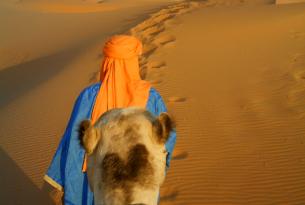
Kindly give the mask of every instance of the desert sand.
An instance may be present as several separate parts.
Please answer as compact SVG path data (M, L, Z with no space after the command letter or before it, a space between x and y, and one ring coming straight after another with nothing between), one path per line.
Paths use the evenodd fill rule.
M175 155L161 191L161 204L206 204L210 205L217 204L305 204L305 198L305 24L305 3L277 5L274 0L216 0L179 2L167 1L138 1L133 6L123 1L105 1L105 7L100 3L94 6L96 2L88 1L85 10L80 7L83 3L72 3L67 0L60 4L51 4L47 1L24 1L22 6L9 3L1 3L1 14L10 20L2 20L6 29L1 34L0 83L0 124L1 163L2 167L0 204L52 204L44 188L42 178L48 166L67 123L75 98L84 87L96 81L103 42L112 34L127 33L137 36L144 43L144 52L141 58L141 74L162 94L171 114L176 118L178 135Z
M125 32L142 21L161 8L174 2L165 0L139 1L108 1L104 4L91 0L85 2L81 0L36 0L10 1L0 1L0 22L1 26L0 39L0 138L1 151L0 162L2 168L0 182L2 186L0 193L0 204L51 204L50 197L45 193L42 179L64 131L75 100L82 89L94 81L95 75L99 70L99 65L102 58L102 48L105 40L112 35Z
M276 0L276 4L287 4L296 3L300 3L305 2L305 0Z

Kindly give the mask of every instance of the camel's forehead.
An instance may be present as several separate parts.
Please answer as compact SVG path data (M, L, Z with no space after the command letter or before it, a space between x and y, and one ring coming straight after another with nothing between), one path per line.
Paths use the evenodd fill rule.
M149 127L153 122L155 118L152 114L144 109L140 108L126 108L124 109L114 109L106 113L100 118L95 126L105 131L106 130L118 129L124 131L122 130L128 129L131 127L135 128L134 129L147 126Z
M129 148L135 144L140 143L148 146L151 142L152 130L152 125L154 120L155 120L154 116L147 111L143 109L137 108L130 108L126 109L116 109L108 112L100 118L98 124L94 126L100 129L102 137L100 143L104 151L112 150L112 151L121 153L122 154L128 152Z

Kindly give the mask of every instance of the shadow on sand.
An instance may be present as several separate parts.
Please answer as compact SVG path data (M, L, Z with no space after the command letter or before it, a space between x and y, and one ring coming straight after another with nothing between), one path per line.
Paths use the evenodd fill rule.
M43 57L27 62L7 68L1 71L0 72L0 92L2 97L0 99L0 107L3 107L21 95L29 91L44 82L58 73L63 70L65 66L70 60L76 56L77 52L75 51L64 51L58 53Z
M0 148L0 163L1 167L0 178L1 189L0 194L0 204L5 205L35 205L33 204L49 205L53 204L53 203L48 193L52 188L45 184L41 190L33 183L10 157L6 154L4 150Z

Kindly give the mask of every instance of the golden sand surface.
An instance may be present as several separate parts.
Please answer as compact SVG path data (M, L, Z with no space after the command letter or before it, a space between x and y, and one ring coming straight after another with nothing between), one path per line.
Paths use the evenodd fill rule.
M74 101L84 87L97 80L97 74L102 57L101 49L108 36L120 33L128 33L141 39L144 45L144 52L140 60L142 76L159 90L176 120L178 136L175 152L165 183L161 190L161 204L194 205L295 204L305 204L305 74L305 3L276 5L274 0L217 0L172 2L168 1L149 2L139 1L134 5L114 1L107 4L104 9L91 6L97 2L89 1L86 12L80 9L80 3L73 3L72 11L62 12L71 0L64 0L60 8L41 7L43 1L36 3L32 0L22 9L7 2L0 7L0 16L7 16L10 21L0 18L6 30L0 34L0 91L0 136L2 173L0 178L3 189L0 193L0 204L51 204L50 198L43 189L42 178L48 166L67 123Z

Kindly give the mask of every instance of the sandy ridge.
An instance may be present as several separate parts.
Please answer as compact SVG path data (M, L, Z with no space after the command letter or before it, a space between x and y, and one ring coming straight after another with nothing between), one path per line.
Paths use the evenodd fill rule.
M301 204L305 202L305 162L304 155L305 131L303 121L305 116L304 109L305 96L304 75L305 62L304 21L305 17L302 5L274 6L270 0L210 0L206 1L183 1L166 7L126 32L143 40L144 53L141 59L141 75L160 91L170 110L175 116L178 126L178 141L172 163L161 191L161 204ZM44 171L63 131L75 98L81 89L89 84L97 81L99 63L102 57L100 51L105 39L113 34L126 33L124 29L111 30L83 47L72 57L67 60L67 64L59 66L63 70L22 95L6 103L6 107L1 107L0 129L1 141L1 162L10 168L5 171L4 176L15 176L5 178L3 182L10 191L6 197L0 195L0 199L16 198L15 203L45 201L45 194L35 200L34 196L42 192L38 188ZM116 23L125 28L131 28L127 24ZM20 189L15 195L16 183ZM43 105L48 109L36 109ZM45 61L60 59L55 57Z
M183 71L184 67L174 62L181 62L178 57L174 58L171 53L182 56L182 45L191 50L196 44L191 47L181 43L186 37L182 36L179 29L189 29L184 17L181 21L180 15L172 15L170 9L161 11L135 28L131 29L130 33L142 39L145 47L144 58L141 59L142 75L160 90L178 121L178 141L177 148L178 152L174 158L172 168L163 187L161 200L162 204L264 204L281 203L296 204L305 202L304 187L303 183L305 179L304 170L304 138L305 130L301 122L304 117L304 48L303 27L300 23L304 17L296 6L292 7L280 7L270 6L271 1L217 1L195 2L184 7L193 7L188 12L203 8L209 8L230 13L234 22L243 15L256 18L258 30L266 30L266 35L263 39L258 35L247 32L243 35L253 36L248 42L264 43L274 50L266 59L261 59L263 65L254 62L256 68L238 61L233 63L241 74L231 74L239 86L244 80L239 78L245 68L249 67L250 83L245 80L245 94L236 99L230 96L237 94L225 86L237 85L220 72L225 72L229 77L231 72L209 65L211 70L205 72L211 76L211 80L207 79L200 81L209 84L219 96L204 90L206 95L199 94L201 89L195 89L192 81L196 82L199 74L202 70L196 70L197 76ZM259 13L271 17L269 29L266 22L248 8L253 4ZM276 39L272 38L273 32L284 32ZM219 69L220 74L214 76L212 68ZM216 54L204 52L209 57L214 59ZM245 4L245 12L249 9L250 14L240 12ZM219 22L219 30L228 26ZM224 30L224 35L232 35L230 30ZM237 36L238 29L243 28L242 24L235 28ZM243 45L239 39L233 37L234 41ZM212 39L216 44L220 35ZM219 78L226 83L215 83ZM224 54L218 58L228 60ZM274 56L287 56L288 60ZM196 38L196 28L191 34ZM212 12L207 17L215 18ZM184 81L189 83L189 87L185 87ZM207 44L208 48L213 51L214 48ZM280 23L281 27L271 26ZM223 47L230 52L231 48ZM252 54L258 55L254 49ZM180 46L176 45L177 38ZM223 64L216 64L222 68Z

